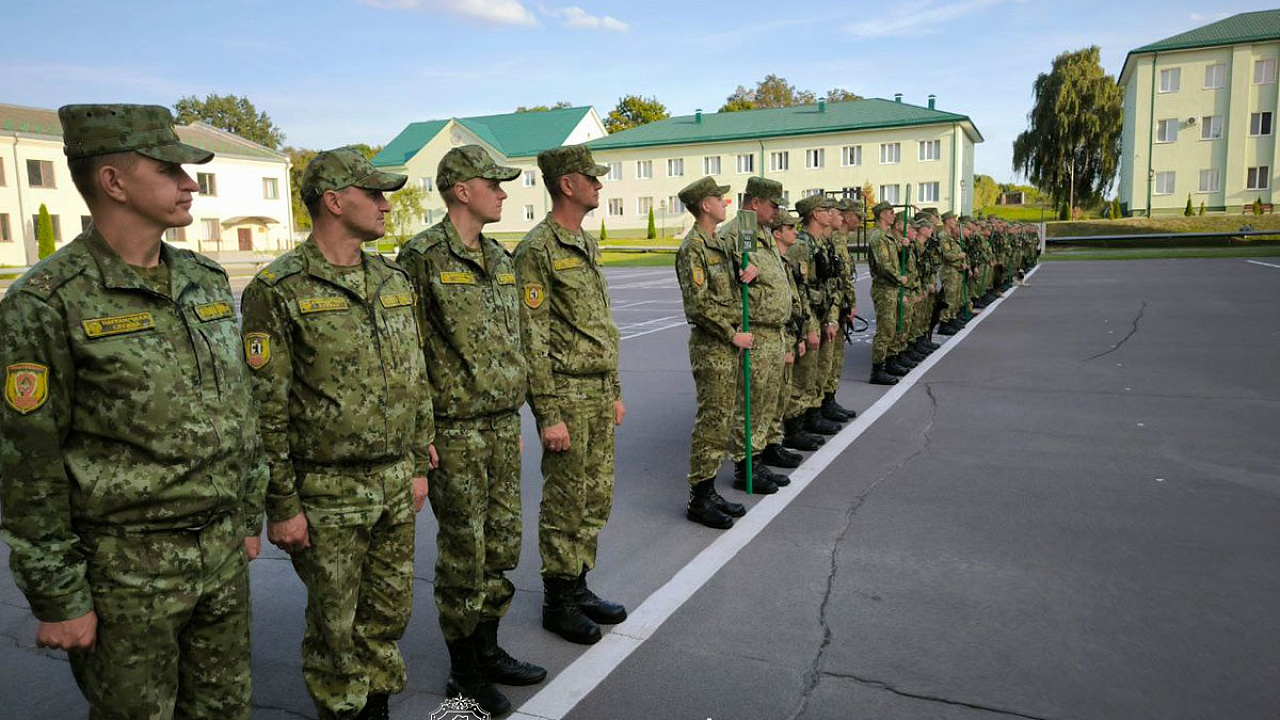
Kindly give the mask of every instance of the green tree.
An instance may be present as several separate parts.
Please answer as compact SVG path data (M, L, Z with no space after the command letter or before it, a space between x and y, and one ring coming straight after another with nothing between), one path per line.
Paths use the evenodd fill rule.
M1100 50L1096 45L1082 50L1062 53L1055 58L1050 72L1040 74L1034 84L1035 105L1028 115L1029 128L1014 141L1013 168L1027 176L1036 187L1049 194L1060 209L1060 215L1070 216L1075 205L1096 200L1111 186L1117 171L1123 118L1122 91L1113 77L1105 73L1100 64Z
M647 239L655 239L657 236L657 232L654 211L651 205L648 211Z
M996 205L1001 190L1001 187L988 175L979 174L974 176L974 187L973 206L976 208L984 208Z
M363 143L355 143L350 146L360 151L368 160L372 160L383 149L383 145L373 146Z
M310 217L301 199L300 190L302 177L306 166L316 155L317 151L301 148L285 147L282 151L290 159L290 187L295 230L309 230L312 226Z
M862 96L842 88L833 88L826 93L825 100L830 103L839 102L844 102L862 99Z
M604 120L604 126L609 133L618 132L671 117L666 106L653 97L648 98L635 95L627 95L620 98L616 106Z
M1199 211L1198 212L1199 216L1204 216L1206 213L1206 202L1202 201L1199 207Z
M204 101L192 96L187 96L178 100L174 107L176 118L179 123L189 124L198 120L274 150L280 147L285 137L284 132L274 124L265 112L259 112L250 100L238 96L209 94Z
M518 106L515 112L519 113L532 112L544 112L557 109L565 109L573 107L573 104L568 101L558 101L554 105Z
M1184 216L1189 217L1194 216L1194 210L1191 196L1189 193L1187 196L1187 201L1184 210Z
M602 217L599 237L599 241L602 243L607 240L607 233L605 223Z
M389 195L387 199L391 206L391 210L386 217L386 236L395 242L397 247L401 245L409 238L409 234L416 221L424 215L423 203L427 195L420 185L413 183L407 183L403 188Z
M38 257L43 259L56 252L56 238L52 219L46 205L42 203L39 208L36 230Z
M752 89L740 85L726 100L726 104L720 108L719 112L731 112L745 110L788 107L816 103L817 96L811 91L799 90L782 78L774 74L769 74Z

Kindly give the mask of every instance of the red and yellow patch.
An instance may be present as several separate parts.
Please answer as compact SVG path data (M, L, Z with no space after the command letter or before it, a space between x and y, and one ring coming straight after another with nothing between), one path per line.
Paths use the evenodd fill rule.
M541 306L545 298L545 292L541 283L526 283L524 287L523 295L525 304L532 309L536 309Z
M29 414L44 405L48 397L48 370L46 366L34 363L18 363L6 367L5 398L7 404L21 414Z
M693 266L691 275L693 283L699 287L705 284L705 270L700 266Z
M270 335L266 333L255 333L246 333L244 340L245 356L247 365L256 371L268 364L270 360Z

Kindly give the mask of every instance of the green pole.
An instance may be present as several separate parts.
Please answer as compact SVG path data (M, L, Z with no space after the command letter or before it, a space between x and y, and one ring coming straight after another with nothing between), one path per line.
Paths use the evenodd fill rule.
M751 349L745 349L742 354L743 360L745 464L745 485L747 494L753 494L753 456L750 383L751 379ZM755 211L741 210L738 214L738 228L740 233L741 257L741 270L745 271L749 264L749 256L755 239L757 223ZM742 321L742 333L750 332L749 307L749 288L747 283L741 283Z
M897 308L897 332L901 332L903 328L903 317L905 290L905 285L899 285ZM906 186L906 201L904 206L903 217L904 237L906 236L910 218L911 196L911 186L908 182ZM906 276L906 254L907 248L899 241L900 276Z

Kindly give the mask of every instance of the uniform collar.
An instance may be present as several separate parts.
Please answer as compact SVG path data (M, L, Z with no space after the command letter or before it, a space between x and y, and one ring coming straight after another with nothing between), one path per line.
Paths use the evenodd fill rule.
M473 252L466 247L447 213L439 225L444 233L449 250L454 256L462 261L481 268L488 275L493 275L496 270L496 258L492 248L485 247L489 244L490 239L481 233L478 238L482 253L483 263L478 263Z
M135 290L155 294L137 271L123 260L101 235L96 227L91 227L84 239L86 250L95 262L101 275L104 286L111 288ZM174 252L173 248L162 241L160 245L160 260L169 268L172 299L178 299L187 286L195 282L191 272L195 264L182 254Z
M309 275L341 288L346 289L339 277L340 269L332 264L326 259L316 243L313 235L309 235L305 242L299 248L299 254L302 259L305 272ZM386 273L381 270L386 266L362 249L361 254L361 264L364 270L378 277L380 283L385 278Z

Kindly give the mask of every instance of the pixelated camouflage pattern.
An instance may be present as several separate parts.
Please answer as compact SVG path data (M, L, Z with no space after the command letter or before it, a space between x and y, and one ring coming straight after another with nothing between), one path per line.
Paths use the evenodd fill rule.
M514 252L517 283L521 288L538 287L543 295L535 308L527 301L521 303L523 343L529 378L528 400L539 427L543 428L560 423L566 413L557 385L557 376L603 376L612 389L613 399L622 399L618 373L619 331L611 315L606 281L600 263L600 251L596 240L586 230L577 235L561 226L549 215L527 233Z
M785 204L783 185L778 181L758 176L753 176L748 179L745 189L745 194L749 197L769 201L779 205Z
M503 181L510 181L520 176L522 171L517 168L498 165L484 148L478 145L466 145L450 149L437 164L436 186L442 191L449 189L458 183L477 178L482 178Z
M397 643L407 627L413 604L413 567L415 531L411 476L416 473L408 460L382 465L315 468L300 473L311 547L290 555L295 571L308 590L301 655L304 681L322 720L349 720L363 707L369 694L394 694L404 690L406 679L405 663Z
M758 228L754 245L749 260L758 268L758 276L750 285L748 291L748 302L751 326L781 327L788 322L791 314L791 304L790 287L786 278L787 272L768 228ZM736 218L722 226L718 233L721 246L734 254L734 267L741 267L740 232Z
M377 170L360 150L349 146L320 152L308 163L299 186L300 196L305 202L330 190L336 191L352 186L370 190L391 191L398 190L406 184L408 176Z
M438 523L434 592L439 624L446 640L450 642L471 636L480 621L501 619L506 613L516 589L505 573L516 568L520 555L522 530L520 484L521 470L519 413L513 411L488 417L458 420L439 419L435 442L441 465L431 473L430 504Z
M779 327L757 327L752 325L753 341L750 386L752 409L751 435L753 452L758 453L763 451L779 422L779 415L782 411L784 394L788 389L783 382L786 346L788 342L785 331ZM734 462L745 459L745 396L741 374L739 374L731 452Z
M955 318L964 303L964 285L967 268L967 256L959 238L953 236L944 228L939 231L939 243L942 265L940 274L946 305L940 317L940 321L945 322Z
M515 411L524 403L527 386L526 360L522 350L520 319L520 287L517 283L514 262L509 253L493 239L481 236L482 263L465 246L448 217L414 237L401 249L396 262L409 274L417 294L421 325L423 330L426 368L430 381L433 408L437 417L470 418Z
M165 162L202 164L211 160L215 154L181 142L174 128L175 120L167 107L152 105L105 104L63 105L58 112L63 131L64 153L68 158L75 159L131 151Z
M548 183L568 174L579 173L593 177L599 177L608 174L609 168L594 161L590 149L584 145L571 145L544 150L537 155L537 164Z
M58 621L79 617L94 607L79 535L92 528L136 533L201 525L221 516L232 516L245 535L259 533L265 474L247 372L243 365L236 319L231 312L199 314L198 308L235 303L225 273L210 259L161 244L160 259L171 269L171 298L155 294L92 228L18 279L0 302L0 367L27 362L48 368L46 403L26 415L0 402L0 504L3 508L3 537L10 546L13 575L39 620ZM124 316L136 316L137 322L116 324L132 331L93 337L85 330Z
M903 283L899 252L901 247L899 238L892 231L886 232L877 227L871 230L868 236L869 260L872 277L872 298L876 316L876 329L872 345L872 360L874 364L883 363L891 353L896 352L900 341L897 328L899 288L906 288L910 281L910 277Z
M731 430L740 384L741 352L736 348L694 327L687 342L697 401L691 439L688 483L692 485L715 476L729 453Z
M706 176L689 184L679 191L678 197L683 205L688 208L693 208L704 199L711 196L725 196L729 191L731 186L718 184L712 176Z
M741 292L738 280L737 254L718 236L707 233L695 225L687 234L676 254L675 268L682 295L683 305L688 322L700 331L724 343L731 343L733 334L741 323Z
M254 394L259 410L262 436L271 476L267 497L267 516L274 521L290 519L303 509L299 494L303 487L295 473L295 464L318 465L390 462L410 458L416 476L426 476L434 424L411 281L402 269L377 254L364 254L362 262L374 293L368 299L343 285L338 270L327 262L312 237L275 261L256 276L243 293L243 334L265 333L271 338L271 360L252 372Z

